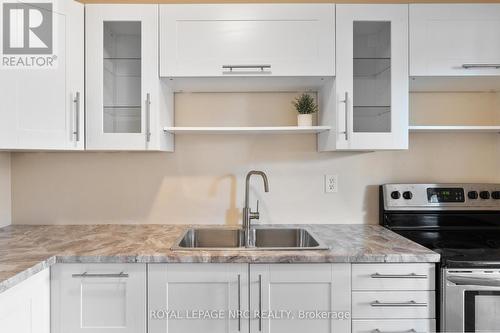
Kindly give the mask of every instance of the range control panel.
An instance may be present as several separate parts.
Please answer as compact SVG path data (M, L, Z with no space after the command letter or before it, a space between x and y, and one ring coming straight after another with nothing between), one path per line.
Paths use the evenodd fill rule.
M382 186L382 193L384 206L385 210L433 210L437 209L450 210L500 210L500 184L387 184Z

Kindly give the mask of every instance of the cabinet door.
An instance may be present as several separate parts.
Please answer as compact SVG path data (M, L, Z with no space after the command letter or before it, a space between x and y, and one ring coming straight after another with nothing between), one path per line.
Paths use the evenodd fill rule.
M337 5L337 23L336 27L338 48L337 57L337 121L338 149L359 150L408 149L408 111L409 88L408 79L408 5Z
M238 332L248 332L248 321L245 317L245 313L248 309L248 265L244 264L149 264L148 269L149 289L148 293L149 333L165 333L169 332L182 333L213 332L221 333ZM195 311L202 312L210 316L200 318ZM222 312L224 317L217 318L215 312ZM176 317L170 316L166 313L178 315ZM240 317L237 312L241 311Z
M107 333L111 331L117 333L146 333L146 267L142 264L60 264L53 267L52 282L52 325L53 333L76 333L80 332L93 333Z
M350 332L350 301L351 297L350 278L350 264L259 264L250 266L250 313L261 313L260 318L252 318L250 326L251 332L278 333L302 333L306 332L325 333L339 333ZM316 311L319 311L319 316L327 315L326 319L319 318Z
M410 9L410 76L469 76L500 75L500 4L411 4Z
M38 273L17 285L0 294L0 332L5 333L50 333L50 270L47 269Z
M158 138L161 134L158 126L158 114L160 94L158 72L158 5L88 5L86 11L86 48L87 126L87 148L93 150L144 150L157 149Z
M9 29L0 35L0 44L4 45L0 70L0 149L14 149L79 150L84 149L84 5L72 0L51 1L42 0L35 3L31 1L20 1L1 3L0 14L9 21ZM40 24L37 29L26 28L31 24Z
M334 29L335 15L335 6L331 4L232 4L212 5L160 5L160 48L161 60L160 77L195 77L252 76L333 76L335 60L335 33Z

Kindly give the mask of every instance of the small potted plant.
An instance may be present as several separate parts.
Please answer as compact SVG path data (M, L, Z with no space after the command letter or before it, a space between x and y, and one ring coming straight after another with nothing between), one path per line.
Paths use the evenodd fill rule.
M303 127L312 126L313 123L312 114L318 111L318 106L312 96L305 93L298 97L292 102L296 109L298 113L298 126Z

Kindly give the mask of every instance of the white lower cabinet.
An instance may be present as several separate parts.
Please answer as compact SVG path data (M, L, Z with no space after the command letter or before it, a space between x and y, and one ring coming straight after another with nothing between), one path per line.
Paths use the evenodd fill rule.
M78 333L82 332L91 333L146 333L146 265L142 264L59 264L52 267L52 333Z
M257 265L250 265L250 292L251 310L262 313L261 318L252 319L250 325L251 332L277 333L302 333L306 332L323 333L342 333L350 331L351 290L350 285L350 264L262 264Z
M435 264L419 263L384 263L380 264L352 264L352 333L393 332L436 332L436 321Z
M198 263L158 263L146 264L57 264L52 269L51 293L52 297L52 333L147 333L165 333L321 333L436 332L435 302L435 268L433 264L352 264L346 263L290 264ZM0 332L49 333L48 324L42 322L43 313L48 318L48 301L39 295L49 293L47 276L47 286L27 289L14 298L7 293L13 293L16 287L0 295ZM29 302L36 298L37 308L29 308ZM17 318L23 318L20 328ZM28 301L29 291L34 296Z
M150 264L148 268L149 286L148 296L149 308L148 312L149 328L149 333L192 333L203 332L207 333L240 332L248 332L248 320L236 314L238 310L243 312L248 310L248 264ZM218 316L219 311L223 313L224 317Z
M45 269L17 285L0 294L0 332L5 333L50 333L50 269Z
M343 320L313 318L318 309L333 319L334 312L345 313L349 316L350 308L350 264L264 264L260 265L236 264L151 264L148 271L149 277L149 333L190 333L253 332L294 333L313 332L317 333L328 332L342 333L350 331L350 317ZM199 319L196 311L209 312L212 319ZM310 315L312 319L299 318L301 311ZM242 311L240 317L234 315L238 310ZM220 312L226 317L217 320Z

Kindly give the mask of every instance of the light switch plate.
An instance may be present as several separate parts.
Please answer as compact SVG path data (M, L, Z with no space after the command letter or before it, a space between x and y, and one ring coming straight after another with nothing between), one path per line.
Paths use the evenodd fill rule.
M325 193L337 193L338 191L338 175L325 175Z

